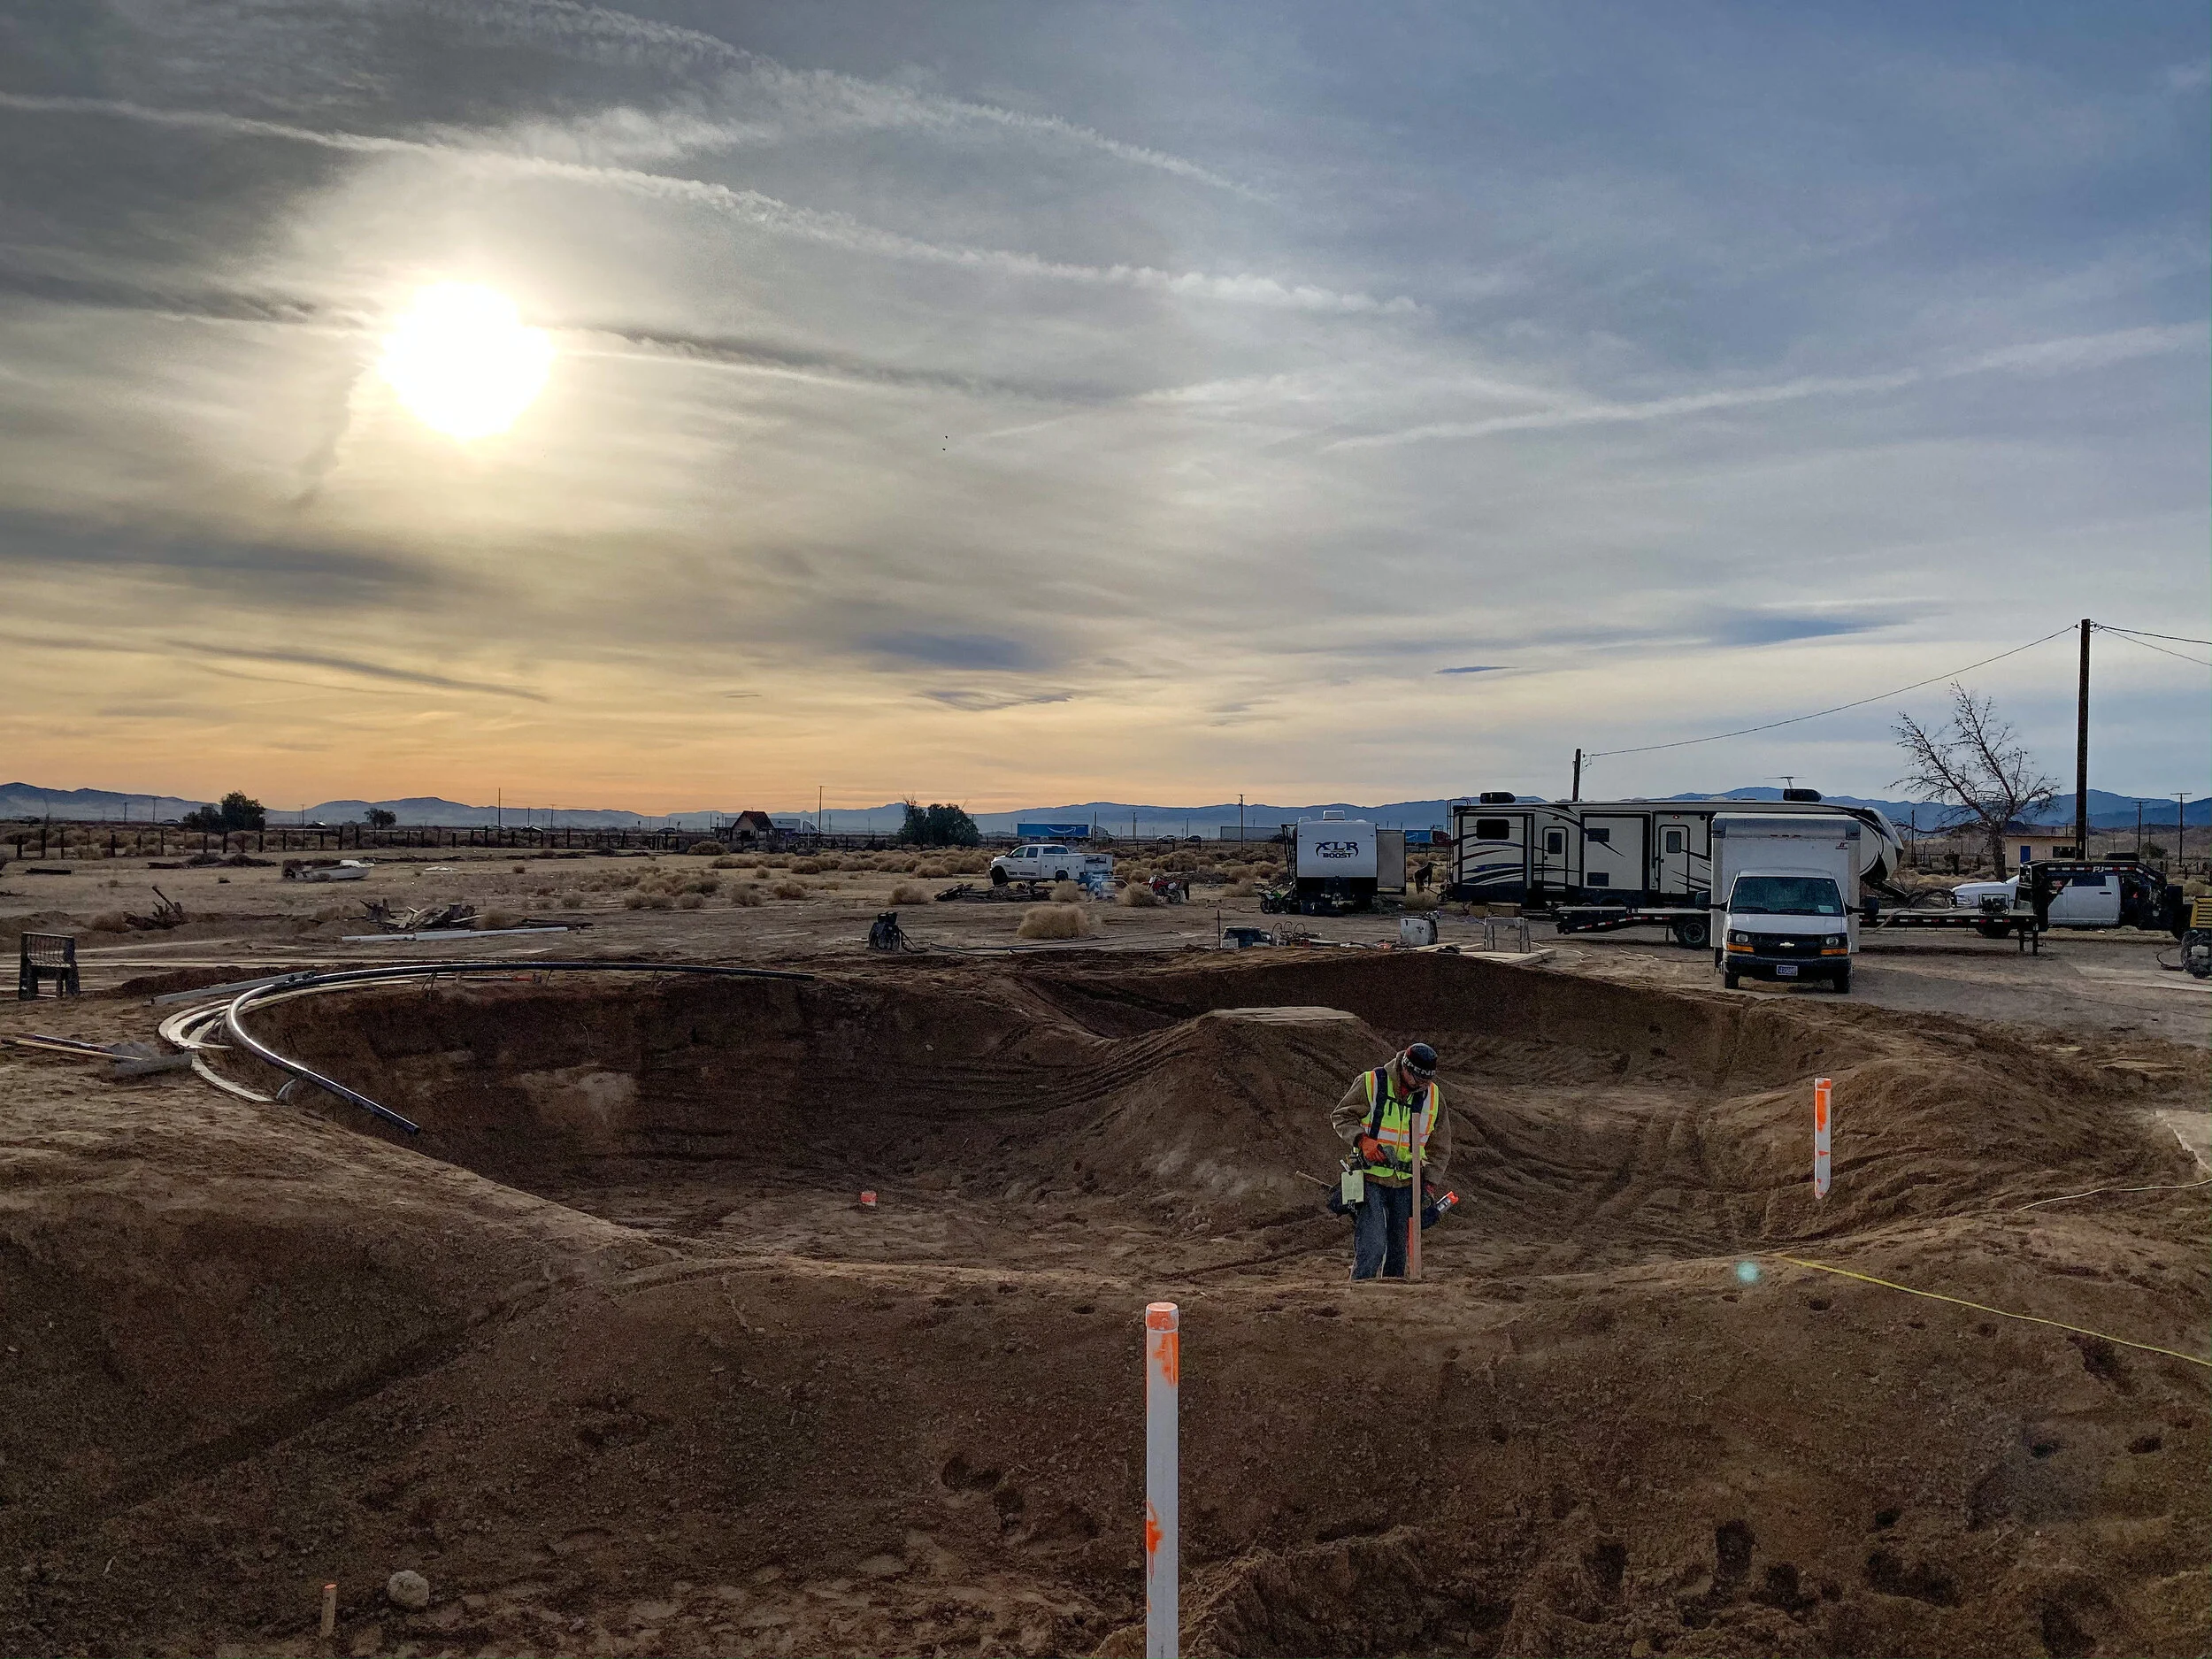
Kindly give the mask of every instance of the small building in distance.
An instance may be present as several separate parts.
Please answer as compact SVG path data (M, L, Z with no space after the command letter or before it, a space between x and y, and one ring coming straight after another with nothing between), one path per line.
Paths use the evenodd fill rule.
M739 812L724 832L724 840L743 842L772 838L777 833L776 826L767 813L756 810Z
M2009 823L2005 827L2003 837L2006 864L2016 871L2047 858L2078 856L2071 828Z

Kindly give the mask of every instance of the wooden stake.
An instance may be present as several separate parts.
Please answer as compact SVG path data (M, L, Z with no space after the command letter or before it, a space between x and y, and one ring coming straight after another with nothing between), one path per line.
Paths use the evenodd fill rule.
M337 1602L337 1586L334 1581L323 1585L320 1617L320 1635L326 1641L334 1635Z

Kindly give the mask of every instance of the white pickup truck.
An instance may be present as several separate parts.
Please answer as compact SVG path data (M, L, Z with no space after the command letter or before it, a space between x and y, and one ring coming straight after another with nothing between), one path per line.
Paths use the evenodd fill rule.
M1059 843L1031 843L992 860L988 874L993 884L1002 886L1011 883L1047 883L1063 880L1081 881L1088 877L1110 878L1114 861L1110 855L1083 853Z

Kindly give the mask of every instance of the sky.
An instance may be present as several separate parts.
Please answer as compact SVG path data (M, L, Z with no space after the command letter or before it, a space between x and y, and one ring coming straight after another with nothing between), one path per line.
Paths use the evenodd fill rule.
M2212 639L2208 296L2212 291L2212 13L2193 5L1007 4L278 4L0 0L0 769L39 783L294 802L430 795L642 810L949 798L984 810L1068 800L1410 799L1494 788L1563 795L1574 748L1591 750L1586 796L1775 782L1880 795L1900 772L1895 714L1940 717L1947 674L2091 618L2184 641ZM2124 793L2204 792L2212 761L2212 649L2098 635L2091 783ZM2070 788L2076 660L2070 633L1967 673ZM1725 742L1621 753L1782 718L1936 679L1845 714Z

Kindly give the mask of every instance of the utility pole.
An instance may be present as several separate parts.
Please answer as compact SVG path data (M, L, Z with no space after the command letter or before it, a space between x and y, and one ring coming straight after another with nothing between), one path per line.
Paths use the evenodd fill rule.
M2139 861L2142 858L2144 841L2144 803L2139 799L2137 803L2138 807L2138 821L2135 849L2135 856Z
M2177 791L2175 796L2177 803L2177 820L2174 852L2172 857L2171 868L2177 872L2180 871L2182 856L2185 850L2186 791Z
M1245 795L1240 791L1239 802L1240 813L1239 835L1240 844L1243 843L1247 839L1246 826Z
M1583 757L1583 750L1578 747L1574 752L1571 794L1571 802L1578 802Z
M2093 624L2090 618L2082 618L2079 624L2079 671L2078 684L2075 826L2076 856L2085 860L2088 856L2088 771L2091 638Z

